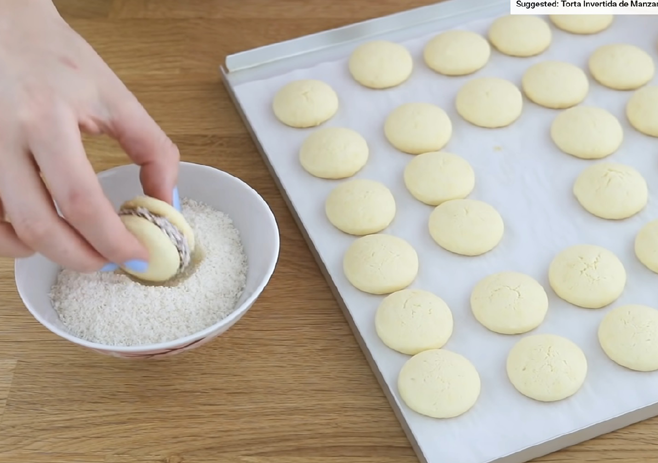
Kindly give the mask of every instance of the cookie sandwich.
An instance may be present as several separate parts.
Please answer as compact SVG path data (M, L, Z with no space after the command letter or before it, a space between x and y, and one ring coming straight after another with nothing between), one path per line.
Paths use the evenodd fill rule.
M139 239L149 252L149 264L147 270L141 274L122 267L123 271L139 279L151 282L165 282L179 276L190 266L195 248L195 237L192 229L183 215L177 210L166 202L147 196L139 196L122 204L119 210L119 215L126 228Z

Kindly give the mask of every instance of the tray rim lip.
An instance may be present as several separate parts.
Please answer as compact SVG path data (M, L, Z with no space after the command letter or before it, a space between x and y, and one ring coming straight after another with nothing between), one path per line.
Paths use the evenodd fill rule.
M410 29L439 20L443 20L460 16L467 17L475 13L483 13L489 10L496 10L506 5L508 14L510 10L509 0L443 0L436 3L350 24L340 27L326 30L242 51L227 55L221 67L227 75L256 68L273 63L282 61L313 52L318 52L349 43L354 43L368 39L406 29Z
M234 87L255 79L252 73L262 68L308 54L370 39L378 35L388 34L451 18L463 17L463 22L478 20L476 14L500 12L501 5L509 5L509 0L443 0L438 3L356 23L228 55L224 63L219 65L219 71L222 82L248 133L261 157L315 261L324 277L378 383L420 463L432 463L425 456L384 378L354 321L352 315L315 247L281 181L276 174L271 162L239 101ZM501 456L485 463L526 463L533 460L658 416L658 402L651 404L571 432L526 447L516 452ZM356 27L368 24L377 27L381 20L400 16L419 11L432 11L436 16L417 22L411 21L398 27L357 36L342 41L339 37L332 43L320 48L310 48L294 54L282 46L296 45L309 45L308 40L317 37L326 37L330 34L347 31L354 31ZM258 60L256 52L272 51L276 51L269 60ZM438 7L449 6L446 15ZM464 5L480 7L465 9ZM238 62L233 58L242 56Z

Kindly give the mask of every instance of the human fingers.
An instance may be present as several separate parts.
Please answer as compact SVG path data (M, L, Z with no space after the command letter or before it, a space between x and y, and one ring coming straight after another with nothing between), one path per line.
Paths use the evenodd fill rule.
M141 167L140 178L145 194L165 201L180 209L178 202L176 187L178 175L180 156L178 148L169 138L138 101L127 89L119 87L115 92L122 95L107 101L110 114L109 127L109 134L116 139L133 162Z
M18 238L28 247L66 268L82 272L87 272L99 269L106 263L105 259L90 246L64 219L58 215L53 202L38 173L33 160L28 154L17 150L9 151L4 147L0 168L0 193L5 211Z
M146 249L133 234L128 231L104 193L96 175L87 158L82 141L77 119L74 113L62 107L55 107L44 115L38 129L29 133L28 143L31 151L48 184L50 192L66 221L102 256L109 262L125 265L136 271L147 268L148 253Z
M11 224L7 222L2 204L0 200L0 256L14 258L28 257L34 253L34 251L24 244L18 237Z

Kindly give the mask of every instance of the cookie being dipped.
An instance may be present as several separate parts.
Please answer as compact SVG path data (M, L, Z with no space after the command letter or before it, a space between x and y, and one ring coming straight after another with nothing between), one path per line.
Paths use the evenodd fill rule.
M167 203L149 196L138 196L122 204L119 210L119 215L126 228L147 248L149 255L149 264L147 270L142 273L135 272L123 267L122 270L141 280L156 283L168 281L183 273L192 263L192 258L195 248L195 237L192 229L183 214Z

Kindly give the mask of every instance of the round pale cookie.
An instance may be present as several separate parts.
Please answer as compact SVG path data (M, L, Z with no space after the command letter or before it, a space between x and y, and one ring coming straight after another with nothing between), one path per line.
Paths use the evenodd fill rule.
M616 117L606 110L601 108L588 106L575 106L564 111L557 115L551 125L550 132L552 140L560 150L567 154L583 159L599 159L609 156L617 150L623 141L624 136L622 126Z
M456 95L456 110L463 119L476 126L487 128L498 128L508 126L518 119L522 112L523 100L521 91L508 80L492 77L474 78L462 86Z
M648 85L635 91L629 100L626 107L626 115L630 123L635 129L644 134L654 137L658 137L658 85Z
M363 292L379 295L392 293L405 288L411 284L418 274L419 262L417 252L408 242L401 238L392 235L380 234L374 234L361 237L354 241L345 253L343 261L343 270L346 277L353 286Z
M545 61L536 64L527 69L522 78L522 87L525 94L530 100L541 106L552 109L565 109L580 103L586 98L589 90L589 82L584 71L571 63L556 61Z
M525 337L516 343L510 351L508 355L506 367L509 380L518 392L534 400L545 402L552 402L565 399L575 394L582 386L586 378L588 370L588 362L581 348L572 341L561 336L550 334L538 334Z
M426 45L423 53L424 61L429 68L441 74L449 76L460 76L474 73L486 65L490 57L491 49L488 41L479 34L464 30L452 30L441 33L430 40Z
M564 31L576 34L594 34L602 31L608 28L613 22L614 15L549 15L550 19L555 26Z
M537 328L544 320L548 309L548 298L544 289L534 278L521 273L508 271L490 275L479 281L473 290L470 299L472 312L479 323L488 329L496 333L509 335L525 333Z
M641 263L654 273L658 273L658 220L654 220L644 225L637 234L634 243L634 251L636 256Z
M453 319L451 311L447 304L440 298L431 292L417 289L405 289L389 295L382 301L377 310L375 318L375 326L377 334L384 344L395 351L409 355L413 355L426 350L441 348L446 344L452 334L453 328Z
M438 151L447 144L452 134L452 124L446 112L437 106L427 103L418 102L403 104L392 111L386 119L384 130L387 139L396 149L409 154L419 154L432 151Z
M294 128L305 128L318 126L333 117L338 110L339 102L336 92L327 84L321 80L305 79L291 82L282 87L276 94L273 101L273 110L275 115L280 122Z
M339 185L332 190L325 201L325 212L330 223L343 232L353 235L366 235L379 232L389 226L396 214L396 205L394 197L388 188L382 183L367 179L352 179Z
M143 195L135 197L130 200L124 202L121 206L120 210L132 210L140 208L144 208L152 214L163 218L167 220L172 224L184 235L189 247L191 251L194 251L196 243L194 231L187 221L184 215L167 202L148 196Z
M618 163L602 162L590 166L581 173L576 180L573 187L573 192L576 198L583 208L595 216L606 219L616 220L625 219L638 213L645 207L648 201L648 189L646 181L638 171L630 166Z
M351 177L364 167L369 157L369 148L365 139L357 132L348 128L336 127L327 127L315 131L305 139L300 149L299 158L301 165L308 173L316 177L326 179L341 179Z
M646 372L658 370L658 310L647 306L630 304L618 307L613 309L604 317L599 326L598 333L598 339L601 347L607 356L616 363L631 370Z
M363 86L375 89L385 89L399 85L408 79L412 72L413 62L411 55L405 47L399 44L382 40L376 40L359 45L351 54L348 64L349 71L354 79Z
M589 60L589 68L593 78L603 86L617 90L631 90L636 89L646 84L654 77L655 67L652 57L646 52L637 46L626 44L608 44L600 47L594 51Z
M492 45L500 52L509 56L522 57L528 57L537 55L543 52L550 46L552 39L551 29L546 21L536 16L514 15L508 15L496 19L492 24L488 32L488 38Z
M433 418L452 418L464 414L474 406L480 394L481 388L481 382L479 374L471 362L461 355L444 349L434 349L421 352L410 358L403 366L398 377L398 390L401 398L409 408L418 413Z
M582 308L596 309L604 307L618 299L621 295L626 285L627 277L623 264L615 254L608 250L599 246L591 245L574 245L563 250L553 259L549 267L549 282L557 296L569 303Z
M167 202L148 196L138 196L125 202L120 206L119 213L120 218L126 227L148 250L149 257L148 268L142 273L133 271L122 266L123 271L132 275L141 280L153 282L164 282L176 277L189 268L195 250L196 242L194 231L187 221L184 215Z
M498 245L504 235L504 221L496 209L490 205L482 201L471 199L458 199L445 202L435 208L429 219L429 232L434 241L443 248L451 252L466 256L475 256L483 254L491 250Z
M460 156L450 153L441 151L421 154L413 158L406 166L403 175L406 188L414 198L428 205L436 206L446 201L464 198L470 194L474 188L475 182L474 170L468 162Z
M132 275L141 280L153 282L161 282L169 280L175 276L179 270L180 264L180 256L176 247L172 244L171 240L159 227L147 220L136 216L127 215L120 218L126 227L144 246L147 250L149 255L148 267L144 273L136 272L122 266L123 271Z

